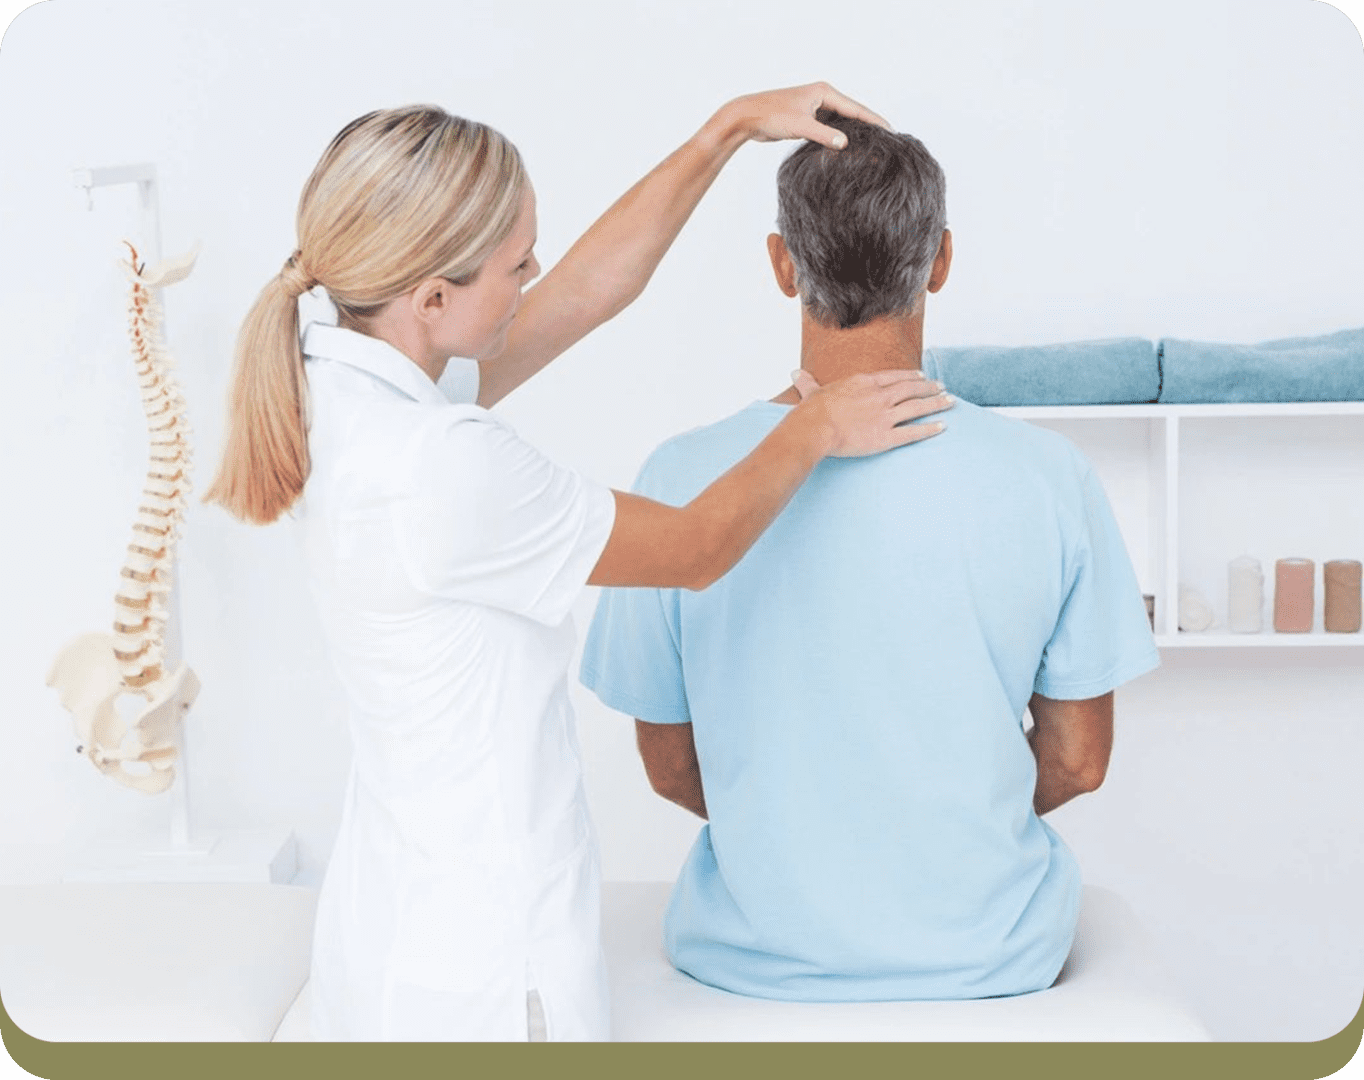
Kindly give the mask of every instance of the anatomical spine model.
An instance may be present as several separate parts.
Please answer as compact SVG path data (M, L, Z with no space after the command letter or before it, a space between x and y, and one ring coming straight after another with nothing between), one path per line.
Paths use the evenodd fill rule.
M57 657L47 679L76 720L79 749L104 775L151 795L168 789L174 780L178 726L199 692L199 680L183 662L167 670L165 636L169 617L174 549L190 488L191 443L183 398L173 376L173 362L164 344L157 289L183 281L193 268L198 248L147 271L130 243L130 260L121 264L131 281L129 309L131 343L150 439L150 462L115 600L113 633L87 633L70 642ZM129 721L117 709L118 699L130 697L137 711Z

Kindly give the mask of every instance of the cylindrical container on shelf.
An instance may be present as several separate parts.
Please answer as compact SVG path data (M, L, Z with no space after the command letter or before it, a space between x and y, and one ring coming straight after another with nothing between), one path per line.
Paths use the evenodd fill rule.
M1178 629L1182 632L1204 632L1211 626L1214 620L1212 608L1198 591L1190 586L1180 585L1177 618Z
M1359 632L1361 628L1361 562L1354 560L1334 560L1324 564L1324 623L1326 631L1348 633Z
M1276 561L1276 579L1274 603L1274 629L1281 633L1306 633L1312 630L1314 604L1315 564L1312 560L1299 558L1287 558Z
M1259 560L1248 555L1231 560L1228 566L1228 629L1234 633L1260 633L1263 629L1264 577Z

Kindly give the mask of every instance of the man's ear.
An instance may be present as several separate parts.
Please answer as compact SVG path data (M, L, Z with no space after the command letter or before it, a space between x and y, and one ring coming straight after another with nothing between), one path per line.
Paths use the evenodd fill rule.
M946 282L949 274L952 258L952 237L949 229L944 229L940 246L934 261L927 287L928 292L935 293L941 289Z
M789 297L795 297L799 295L796 283L795 267L783 238L779 234L773 233L767 237L767 245L777 283L782 292Z

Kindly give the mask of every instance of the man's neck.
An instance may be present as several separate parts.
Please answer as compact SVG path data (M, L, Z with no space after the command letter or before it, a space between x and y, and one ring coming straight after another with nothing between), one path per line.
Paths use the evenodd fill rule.
M922 341L923 315L921 307L919 313L909 317L883 317L861 326L845 330L819 324L803 311L800 367L809 373L821 386L856 374L887 370L920 370L922 365ZM797 404L801 399L793 386L770 400L782 404Z

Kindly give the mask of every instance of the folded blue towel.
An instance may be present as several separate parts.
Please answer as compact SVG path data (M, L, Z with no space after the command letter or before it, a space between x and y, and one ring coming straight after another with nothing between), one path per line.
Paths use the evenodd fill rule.
M1160 388L1160 371L1154 342L1145 339L1123 338L1039 346L1006 347L1000 346L947 347L924 350L924 374L943 383L954 395L978 405L1037 405L1149 403L1157 400Z
M1161 403L1206 403L1364 400L1364 329L1350 329L1322 336L1285 339L1252 345L1221 344L1169 339L1161 340L1163 383Z

